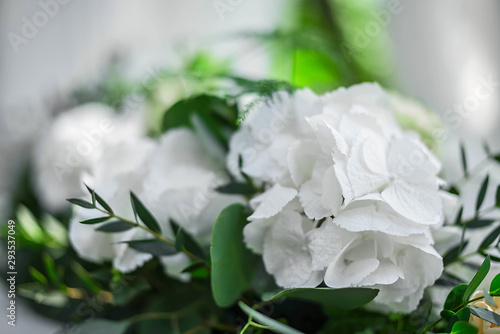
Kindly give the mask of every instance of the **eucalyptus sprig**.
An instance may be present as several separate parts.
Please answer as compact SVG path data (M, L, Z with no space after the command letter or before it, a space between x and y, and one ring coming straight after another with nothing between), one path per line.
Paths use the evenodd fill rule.
M182 251L185 254L195 263L200 263L208 269L211 269L204 257L203 252L191 236L174 222L169 221L176 236L175 240L170 240L163 236L160 225L155 217L131 190L130 195L131 205L134 213L135 221L123 217L116 214L108 203L92 189L85 185L91 196L91 202L78 198L73 198L67 199L68 202L86 209L94 209L103 213L105 216L79 221L83 224L95 224L106 223L95 229L98 231L108 233L117 233L129 230L133 228L139 228L151 234L154 238L141 240L130 240L121 242L140 252L150 253L155 256L163 256L172 255Z

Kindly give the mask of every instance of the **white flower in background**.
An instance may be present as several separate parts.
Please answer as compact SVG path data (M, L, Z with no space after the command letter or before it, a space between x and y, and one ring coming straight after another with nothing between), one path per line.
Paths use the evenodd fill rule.
M166 238L173 240L174 236L169 221L173 220L194 236L201 246L209 246L212 226L219 213L224 207L242 200L239 196L218 194L214 191L215 187L227 182L223 173L223 164L213 159L206 151L200 140L188 129L176 129L167 132L158 142L146 138L111 146L104 153L103 158L90 175L85 178L85 182L95 189L98 194L106 200L117 214L133 221L134 217L130 202L130 192L132 190L157 219ZM100 211L76 208L70 227L70 240L80 256L91 261L98 262L112 260L114 267L123 272L133 271L153 257L149 254L138 252L126 245L116 243L123 241L153 238L150 234L138 228L112 234L95 231L98 226L80 224L79 221L102 216ZM189 263L189 259L183 253L162 257L167 273L187 280L189 274L179 274Z
M104 151L108 146L116 144L126 140L132 140L143 135L144 129L141 113L133 113L122 115L115 113L110 107L95 103L89 103L61 113L43 133L34 147L33 161L35 180L35 187L42 205L51 212L58 211L69 207L65 199L71 197L76 197L84 195L82 177L85 172L89 172L101 159Z
M436 176L440 169L439 162L414 133L403 131L395 120L389 96L377 84L362 84L318 97L309 91L300 91L291 96L281 92L269 103L251 112L244 127L235 134L231 141L228 166L237 178L241 175L237 161L241 155L241 171L266 185L267 190L250 201L255 210L243 232L249 249L262 254L267 271L275 276L277 284L285 288L315 286L322 281L333 288L362 286L379 288L380 292L374 303L385 305L385 309L408 312L416 308L425 288L433 283L442 272L441 256L434 250L430 226L438 224L443 219L439 185L443 182ZM270 135L268 143L261 140L263 130L272 122L273 115L282 115L284 110L293 115Z

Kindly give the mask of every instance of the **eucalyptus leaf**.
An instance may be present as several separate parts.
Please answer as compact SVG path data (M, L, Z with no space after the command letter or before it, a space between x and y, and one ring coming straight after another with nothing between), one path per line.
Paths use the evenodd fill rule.
M145 225L154 232L158 233L162 233L159 225L157 221L154 217L147 209L144 205L133 192L130 192L130 196L132 205L134 211Z
M463 171L466 176L468 172L467 165L467 161L466 157L465 150L463 143L461 143L460 146L461 159Z
M318 303L322 305L340 309L353 309L366 304L375 298L379 291L378 289L362 288L345 288L341 289L321 288L296 288L282 291L269 298L263 298L267 301L275 301L285 297L287 298L304 300Z
M140 252L149 253L155 256L165 256L177 254L178 252L174 247L166 243L156 239L147 239L143 240L133 240L121 242L128 244L132 248Z
M252 319L258 322L263 325L268 326L268 329L276 333L291 334L304 334L304 333L285 325L254 310L252 308L240 301L238 305L247 315L252 317Z
M489 179L489 175L487 175L484 180L479 191L476 203L476 210L477 212L480 208L484 200L488 185Z
M462 301L467 302L472 294L475 292L488 273L490 268L490 259L488 255L483 262L480 268L472 279L464 293Z
M255 188L250 184L242 182L233 182L217 187L216 190L217 192L227 194L239 194L246 195L255 193Z
M96 193L95 192L95 197L97 201L103 208L104 209L108 212L112 214L113 214L113 211L109 204L100 196Z
M130 229L136 227L131 224L130 223L119 220L111 222L110 222L103 225L96 229L97 231L109 233L120 232L126 231Z
M481 308L474 306L470 306L470 313L474 315L495 325L500 326L500 315L491 311Z
M85 200L76 198L68 198L67 201L78 206L89 209L95 208L95 206L91 203Z
M80 223L85 224L96 224L104 222L110 219L112 217L108 216L104 216L106 217L101 217L89 219L88 220L80 221Z
M489 247L497 238L500 234L500 226L498 226L498 227L489 233L484 239L478 248L479 251L483 250Z
M234 204L225 208L219 215L215 222L212 234L212 238L210 251L212 268L211 273L211 283L213 296L216 304L222 307L226 307L232 305L249 286L254 274L256 257L247 249L243 240L243 229L246 223L246 217L244 214L244 207L240 204Z
M445 266L457 259L468 244L468 240L465 240L463 243L456 246L447 251L443 257L443 262L444 266Z
M493 219L481 219L477 218L467 223L466 226L467 228L471 228L473 229L478 228L482 228L490 225L496 221Z
M491 295L485 290L487 289L483 289L483 293L485 301L489 304L495 308L497 308L498 307Z

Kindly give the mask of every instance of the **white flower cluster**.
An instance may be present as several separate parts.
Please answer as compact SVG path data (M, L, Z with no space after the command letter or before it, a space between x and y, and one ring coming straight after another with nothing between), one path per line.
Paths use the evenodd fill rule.
M437 176L441 165L414 132L404 132L395 120L389 95L377 84L361 84L346 89L342 88L320 97L308 90L300 90L292 95L282 92L276 93L271 101L253 110L230 142L228 169L239 179L244 173L266 188L265 192L252 199L250 203L254 210L244 231L245 240L249 248L262 255L267 271L274 276L277 284L285 288L318 286L321 282L332 288L357 287L372 287L381 290L373 303L379 307L400 312L410 312L416 308L425 288L433 283L440 275L443 269L441 256L434 250L430 227L441 221L442 207L439 191L440 180Z
M120 216L133 221L134 217L130 202L130 191L134 192L159 222L163 235L170 240L175 240L169 221L171 219L192 235L203 248L210 244L211 232L215 220L222 209L229 205L244 200L238 196L221 194L214 191L216 187L228 181L222 161L218 161L208 154L200 139L188 129L169 130L159 141L144 138L111 146L103 152L103 157L98 164L93 167L92 174L84 178L84 182L96 190ZM149 239L153 237L142 229L136 228L121 233L105 233L94 230L100 226L80 224L79 221L104 215L96 210L76 208L70 226L70 242L81 257L94 262L112 260L114 267L123 272L130 272L141 266L153 256L148 253L140 253L121 241ZM182 253L159 258L165 266L167 273L182 279L187 279L190 275L180 273L189 263L188 257Z
M130 201L130 191L134 192L160 223L163 235L173 241L174 237L169 220L173 220L189 233L205 248L209 245L214 221L224 207L243 200L240 196L219 194L213 189L228 182L228 176L224 169L224 161L213 157L210 153L211 149L192 132L186 129L171 130L158 140L149 139L144 136L144 125L140 120L140 114L120 116L108 107L98 104L86 104L63 113L56 118L36 146L34 152L37 191L44 207L54 212L67 206L66 198L89 195L83 183L93 188L113 209L120 216L133 221L134 217ZM122 241L154 238L150 234L139 228L113 233L106 233L95 230L103 224L85 225L78 222L84 220L104 216L103 212L75 207L69 229L70 242L81 258L94 262L112 261L114 267L123 272L133 271L152 258L152 254L137 252ZM180 273L189 263L187 256L181 253L160 258L168 274L185 279L190 275Z

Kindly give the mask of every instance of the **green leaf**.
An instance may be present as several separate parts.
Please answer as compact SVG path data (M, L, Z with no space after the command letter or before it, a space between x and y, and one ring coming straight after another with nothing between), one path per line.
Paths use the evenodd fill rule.
M192 272L205 267L206 263L199 261L201 262L195 262L189 265L182 270L182 273L187 273Z
M114 321L102 319L89 319L74 327L76 333L80 333L105 334L121 334L125 333L127 329L132 323L128 320L118 321Z
M500 315L488 310L474 306L470 306L470 313L480 318L498 326L500 326Z
M478 329L474 326L465 321L459 321L454 324L450 334L477 334Z
M462 252L466 247L468 243L468 240L465 240L463 243L456 246L447 251L443 257L443 262L444 266L445 266L452 262L459 257Z
M449 292L449 293L445 301L443 309L447 310L453 310L462 305L463 299L463 297L468 286L465 284L461 284L456 286Z
M71 267L72 269L75 273L93 293L97 293L102 290L99 286L94 280L91 276L89 272L81 265L77 262L72 262Z
M489 177L489 175L487 175L482 184L477 198L476 206L476 210L477 212L480 208L484 200L488 185Z
M138 215L141 220L148 228L157 233L161 233L161 230L159 225L157 221L153 216L146 208L133 192L130 192L130 196L133 210Z
M274 301L283 298L299 299L318 303L327 306L340 309L353 309L366 304L375 298L380 290L367 288L345 288L341 289L321 288L297 288L295 289L290 289L284 290L269 298L263 298L267 301Z
M470 317L470 311L468 307L464 307L458 311L453 315L449 321L447 328L447 332L453 331L452 330L452 329L455 323L459 321L464 321L468 322Z
M143 240L135 240L120 242L122 243L126 243L132 248L140 252L149 253L155 256L164 256L176 254L178 253L176 249L172 246L166 243L156 239L147 239Z
M95 190L90 188L89 186L85 184L85 186L91 195L92 200L92 204L95 208L96 201Z
M247 249L243 241L243 229L246 223L246 217L244 214L244 207L240 204L234 204L224 208L216 220L213 231L210 251L212 268L211 273L211 281L213 297L217 305L224 307L232 305L247 288L249 286L254 274L256 257Z
M479 219L474 219L467 223L466 222L466 227L469 228L473 229L478 228L482 228L490 225L496 221L493 219L481 219L477 218Z
M43 285L47 286L48 285L48 281L46 277L43 274L33 267L29 266L31 267L28 267L28 270L32 278L39 282Z
M50 256L49 254L44 252L42 255L43 263L44 261L45 270L47 273L49 278L53 283L58 284L59 284L59 278L58 278L56 270L54 261Z
M109 216L105 216L107 217L101 217L85 220L84 221L80 221L80 223L85 224L96 224L104 222L110 219L111 217Z
M496 207L500 207L500 184L497 188L496 195Z
M95 206L91 203L85 200L76 198L69 198L71 199L67 199L67 201L78 206L89 209L95 208Z
M252 194L256 192L255 188L250 184L242 182L232 182L227 184L216 188L216 191L220 193L229 194L241 194L243 195Z
M113 211L107 202L103 199L96 193L95 192L95 196L97 201L102 207L104 209L111 214L113 214Z
M478 249L479 251L483 250L487 248L496 240L500 233L500 226L498 226L498 227L489 233L485 238L480 245Z
M491 294L500 294L500 274L499 274L495 276L495 277L492 281L490 285L489 292Z
M109 233L126 231L132 228L136 227L129 223L120 220L107 223L103 225L96 229L97 231Z
M464 210L463 206L461 206L457 214L455 221L455 225L461 225L462 218L463 212L463 208Z
M498 307L495 302L491 295L485 290L487 289L483 289L484 300L489 304L492 306L496 308Z
M240 301L238 305L244 312L254 320L255 320L261 324L269 327L270 330L277 333L290 334L305 334L301 332L283 324L256 311L251 308L247 305Z
M168 109L164 114L162 130L165 131L172 128L183 127L196 128L194 121L196 119L201 120L204 125L218 141L226 147L229 138L228 133L232 130L236 129L237 109L235 105L229 105L226 100L213 96L202 94L178 102Z
M463 143L460 143L460 149L462 165L463 171L466 176L468 174L467 163L466 157L465 150Z
M468 301L470 297L477 289L488 273L490 268L490 259L488 255L483 262L477 273L475 275L469 284L467 288L464 293L462 301L464 302L464 303Z
M179 228L177 233L175 242L175 246L177 250L182 251L186 250L197 257L201 259L205 259L205 254L201 248L195 240L186 232L181 228Z

